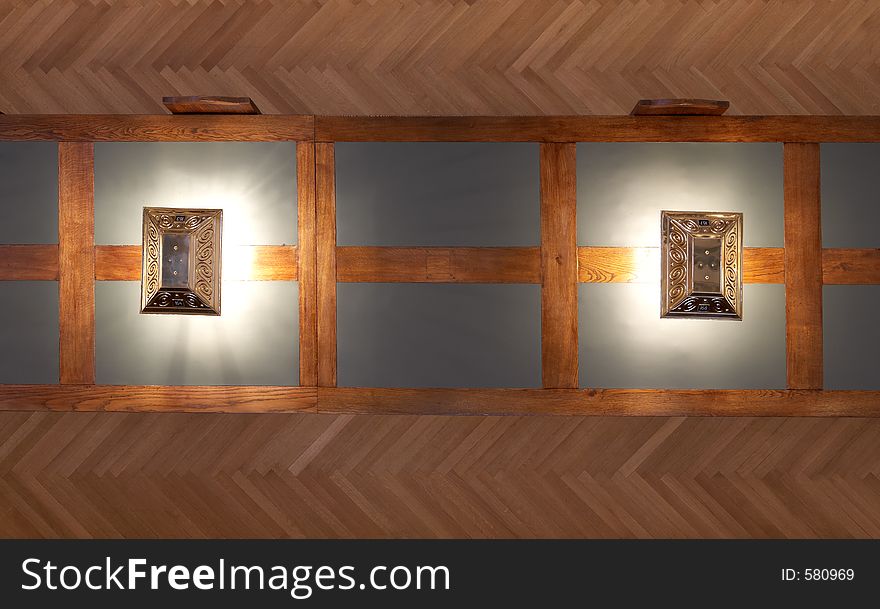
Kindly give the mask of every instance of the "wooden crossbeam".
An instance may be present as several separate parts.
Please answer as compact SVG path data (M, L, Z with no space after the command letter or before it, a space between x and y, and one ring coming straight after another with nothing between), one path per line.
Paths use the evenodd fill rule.
M222 269L222 278L226 280L282 281L296 280L298 276L298 248L294 246L236 246L224 255L233 264L226 264ZM102 245L95 248L96 259L95 278L100 281L140 281L142 270L142 246L136 245L113 246Z
M312 412L316 411L317 396L315 387L259 386L128 386L106 385L0 385L0 411L84 411L155 412L228 412L233 413Z
M285 412L347 413L352 414L496 415L655 416L754 416L867 417L880 416L880 391L592 389L532 389L360 388L261 386L172 386L62 385L0 385L0 411L67 411L276 413Z

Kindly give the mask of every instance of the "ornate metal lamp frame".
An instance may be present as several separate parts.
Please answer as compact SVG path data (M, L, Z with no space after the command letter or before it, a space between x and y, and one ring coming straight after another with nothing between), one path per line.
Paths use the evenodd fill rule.
M742 280L743 258L742 236L743 214L738 212L694 212L662 211L661 216L661 242L662 246L661 263L661 317L723 318L737 320L742 320ZM721 255L718 260L720 275L717 290L695 289L696 264L694 247L695 239L710 243L717 240Z
M145 207L143 213L143 236L141 313L220 315L222 209L181 209ZM165 237L180 235L181 248L179 252L165 251L165 247L169 240ZM170 274L178 275L178 271L169 271L171 263L180 265L180 278L172 278Z

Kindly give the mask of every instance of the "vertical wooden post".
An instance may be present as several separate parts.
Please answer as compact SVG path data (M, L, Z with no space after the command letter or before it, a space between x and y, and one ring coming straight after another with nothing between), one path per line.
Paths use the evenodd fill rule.
M542 307L542 379L544 388L578 388L578 317L577 292L576 201L576 144L544 143L540 148Z
M316 189L317 281L317 332L318 350L317 379L319 387L335 387L337 382L336 297L336 219L334 143L316 143Z
M821 228L819 144L810 143L785 143L784 148L784 213L786 321L787 383L788 389L821 389L823 385L822 250Z
M59 311L60 333L60 383L65 384L95 384L95 289L94 216L94 147L93 143L61 142L58 149L59 211Z
M299 289L299 385L304 386L317 386L317 265L316 248L315 144L311 142L297 142L296 147L297 169L297 225L298 229L297 264L297 273Z

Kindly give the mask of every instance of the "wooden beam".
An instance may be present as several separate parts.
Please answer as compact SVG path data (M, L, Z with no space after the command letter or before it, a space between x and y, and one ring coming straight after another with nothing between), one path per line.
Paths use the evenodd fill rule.
M840 249L833 248L822 250L823 284L880 284L880 249Z
M651 247L608 247L580 246L578 250L578 281L585 283L601 283L610 282L633 283L648 283L659 282L659 248ZM744 248L744 283L784 283L784 257L783 248Z
M317 341L317 263L316 239L315 144L311 142L297 142L297 187L298 267L297 272L299 279L299 384L303 386L317 386L317 379L318 346Z
M341 282L416 282L439 283L541 283L540 249L536 247L489 247L485 248L467 247L388 247L345 246L336 248L337 264L337 280Z
M447 117L358 117L316 116L315 121L315 136L318 141L518 141L553 142L661 142L666 141L719 142L880 142L880 116L659 116L655 117L619 116Z
M0 411L58 411L185 412L271 413L276 412L316 412L316 388L303 387L269 386L125 386L103 385L0 385Z
M873 417L880 416L880 391L715 390L603 389L425 389L359 388L318 388L318 413L374 414L463 415L518 415L635 416L795 416Z
M468 415L647 416L773 416L880 417L880 391L744 390L579 389L435 389L347 388L264 386L126 386L104 385L0 385L0 411L49 411L281 413L285 412L370 414Z
M541 331L542 353L542 382L544 388L574 388L578 386L578 319L577 288L578 266L576 239L577 226L576 211L576 175L575 144L541 144L540 155L542 308Z
M336 217L334 144L318 143L316 147L315 179L316 187L317 316L317 378L318 386L335 387L337 380L337 354L336 285L337 279L336 256Z
M59 249L60 383L65 384L90 384L95 382L95 298L94 293L95 271L94 232L94 146L90 143L61 142L58 150L59 170Z
M1 115L0 120L0 140L97 141L307 141L314 139L322 142L345 141L492 141L587 142L620 141L635 142L690 141L733 142L880 142L880 116L661 116L649 118L634 116L442 117L347 117L291 115Z
M819 389L823 388L822 245L821 236L819 144L785 143L784 148L784 214L787 374L789 389Z
M280 281L296 280L298 276L297 266L298 250L297 246L237 246L226 252L224 265L222 269L222 278L226 280ZM141 281L141 269L142 245L101 245L96 247L95 278L100 281Z
M250 115L261 114L259 109L250 97L204 96L173 96L162 98L163 104L174 115L187 114L221 114Z
M0 245L0 280L6 281L13 280L58 280L58 245Z
M57 141L208 141L285 141L312 140L314 135L314 120L312 116L286 115L12 115L0 117L0 140Z

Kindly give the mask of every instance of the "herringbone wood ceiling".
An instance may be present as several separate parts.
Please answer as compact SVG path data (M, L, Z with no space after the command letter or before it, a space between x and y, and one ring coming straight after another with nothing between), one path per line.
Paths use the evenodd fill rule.
M308 1L44 0L0 3L0 111L11 113L165 112L159 102L163 95L212 94L252 96L264 112L331 114L624 114L642 97L702 97L730 99L732 113L880 114L880 4L875 0L850 1L520 0Z
M0 535L50 537L340 537L562 537L880 537L880 419L468 417L5 413L0 414ZM639 2L462 2L421 0L416 2L104 2L46 0L0 4L0 110L9 113L98 112L162 112L160 96L178 94L249 95L267 112L383 114L521 114L626 113L639 97L685 96L727 98L737 113L878 114L880 105L880 2L733 2L646 0Z

